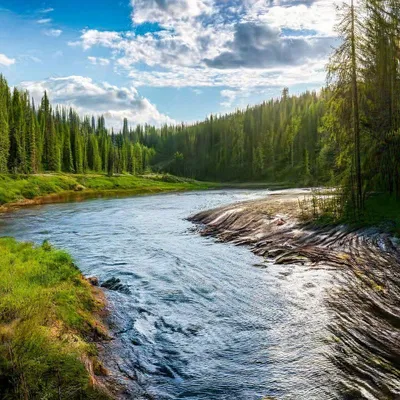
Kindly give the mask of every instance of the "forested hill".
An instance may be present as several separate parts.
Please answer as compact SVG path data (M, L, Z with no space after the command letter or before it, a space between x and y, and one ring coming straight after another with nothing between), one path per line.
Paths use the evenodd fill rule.
M318 93L305 93L299 96L291 96L285 88L280 98L224 116L213 116L202 122L191 125L166 126L159 129L149 126L134 126L134 121L124 121L122 132L114 133L106 130L104 118L80 118L74 110L51 107L46 93L39 105L35 106L27 93L15 89L11 92L4 78L0 77L0 172L33 173L44 171L128 173L137 174L149 168L204 180L231 181L283 181L301 184L340 183L347 188L355 208L362 209L364 196L372 190L400 195L400 48L398 36L400 29L400 2L396 0L361 0L358 7L345 6L339 11L337 31L342 43L333 53L327 66L328 85Z
M11 91L4 77L0 75L0 173L22 173L27 174L45 171L76 173L93 172L105 172L109 174L127 172L133 174L140 174L150 167L150 162L156 151L141 144L143 140L143 133L141 128L132 131L128 130L127 120L125 122L123 132L116 134L106 129L104 117L100 117L96 120L92 117L81 118L75 110L59 107L52 107L45 92L39 106L35 106L28 93L20 91L16 88Z
M26 93L15 88L11 92L4 77L0 77L0 172L25 173L35 173L46 171L77 173L88 172L123 173L141 174L147 169L167 172L205 180L227 181L234 180L290 180L308 183L327 180L333 165L329 138L321 130L321 122L325 111L328 92L324 91L320 94L308 92L300 96L290 96L286 88L283 92L282 97L245 110L222 116L211 117L203 122L192 125L165 126L159 129L149 126L129 127L126 119L122 131L117 133L107 130L104 118L81 117L72 109L51 106L46 92L37 107Z
M174 173L207 180L228 181L234 180L247 181L290 181L309 184L319 181L329 181L334 162L332 155L334 149L328 133L321 128L329 96L329 92L323 91L319 94L308 92L300 96L289 96L287 88L280 99L271 100L260 105L223 116L210 117L206 121L190 126L164 127L159 133L145 136L145 144L156 147L155 165Z

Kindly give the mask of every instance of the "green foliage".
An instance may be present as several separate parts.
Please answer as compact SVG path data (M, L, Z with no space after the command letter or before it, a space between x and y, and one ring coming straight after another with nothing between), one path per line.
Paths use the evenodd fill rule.
M90 286L81 276L68 254L55 250L46 242L40 248L28 243L17 243L14 239L2 238L0 244L0 399L104 399L108 398L90 384L90 378L83 361L93 355L93 347L87 340L97 325L92 313L99 307L92 294Z
M154 157L154 163L161 171L202 180L221 181L287 181L299 183L315 183L323 180L325 174L318 167L318 158L322 138L319 134L319 127L324 113L329 92L323 91L319 94L308 92L300 96L290 96L287 89L281 99L275 99L245 110L222 116L212 116L205 121L193 125L165 126L158 130L147 127L142 133L143 143L148 147L154 147L157 151ZM328 167L332 167L331 161Z
M400 30L400 2L396 0L360 0L343 6L339 11L338 35L341 39L328 64L328 85L318 93L309 92L293 97L285 87L281 97L226 115L211 116L204 121L189 125L165 126L158 128L147 125L131 128L125 118L121 132L107 131L103 117L97 118L79 117L75 111L57 108L53 111L46 93L37 112L29 101L30 97L14 88L12 96L4 78L0 76L0 171L24 174L46 170L74 173L104 173L111 178L123 176L127 173L137 176L152 171L208 181L286 182L296 186L327 184L338 185L342 188L344 209L354 209L361 216L367 193L379 191L400 197L400 47L398 37ZM136 182L127 183L125 178L114 181L103 177L92 179L92 190L137 189ZM22 191L17 184L10 192L0 190L0 203L19 196L29 198L51 190L43 190L41 185L31 185ZM80 184L90 189L90 185L77 178Z
M13 203L48 195L57 195L62 199L64 196L69 199L74 194L81 197L87 194L89 198L92 195L104 193L126 192L132 194L156 193L166 191L188 190L205 189L211 186L210 184L197 182L191 179L174 177L169 175L147 175L143 176L121 175L109 177L109 176L98 174L79 175L75 174L44 174L40 175L0 175L0 205L9 203Z
M103 116L98 119L97 128L94 118L90 119L86 117L82 120L74 110L56 107L53 111L48 96L45 92L38 110L30 103L29 94L14 88L12 96L5 79L0 74L0 173L37 173L43 171L75 173L98 172L106 172L110 175L128 172L135 175L140 174L149 169L156 150L144 146L142 142L143 136L139 137L135 131L129 129L126 120L124 126L124 131L115 135L107 131Z

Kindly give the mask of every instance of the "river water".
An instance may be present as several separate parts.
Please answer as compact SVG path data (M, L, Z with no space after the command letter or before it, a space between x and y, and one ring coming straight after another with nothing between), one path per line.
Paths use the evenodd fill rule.
M113 199L99 199L78 203L56 204L23 209L0 216L0 231L2 236L13 236L20 240L39 242L46 240L70 252L85 275L99 277L100 281L116 276L129 288L130 294L106 291L111 306L115 342L108 351L108 362L116 367L128 385L132 378L131 398L140 397L135 391L148 394L146 398L165 399L251 400L264 398L306 400L326 400L338 398L332 381L333 369L328 360L328 330L329 312L324 305L326 290L333 284L330 271L299 266L279 266L267 263L245 248L217 242L213 239L200 236L186 218L199 211L235 202L268 196L267 191L227 190Z

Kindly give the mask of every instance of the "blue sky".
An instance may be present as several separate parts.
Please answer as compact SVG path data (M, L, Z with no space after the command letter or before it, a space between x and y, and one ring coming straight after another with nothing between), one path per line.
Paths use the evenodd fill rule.
M336 42L334 31L334 6L332 0L71 0L67 2L59 0L2 0L0 4L0 70L11 84L28 89L37 100L46 89L53 103L75 106L81 114L104 114L110 126L119 127L123 118L127 117L131 124L144 123L159 124L200 120L212 113L223 113L278 96L284 86L288 86L293 93L320 88L324 83L324 69L330 49Z

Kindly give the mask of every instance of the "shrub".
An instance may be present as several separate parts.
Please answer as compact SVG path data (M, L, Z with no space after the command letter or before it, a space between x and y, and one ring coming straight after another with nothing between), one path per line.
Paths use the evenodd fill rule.
M38 186L33 184L29 184L21 190L21 193L24 198L28 199L32 199L40 195L40 190Z

